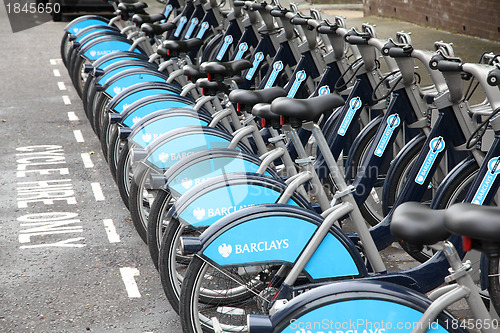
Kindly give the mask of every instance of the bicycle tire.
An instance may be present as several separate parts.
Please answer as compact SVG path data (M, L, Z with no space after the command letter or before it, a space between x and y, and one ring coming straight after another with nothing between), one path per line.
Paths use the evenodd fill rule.
M488 291L491 302L497 314L500 314L500 275L499 268L500 262L498 256L489 256L488 273Z
M211 326L211 318L217 314L217 309L221 312L228 311L222 315L225 315L223 322L219 313L219 320L224 332L246 332L246 311L242 314L241 309L234 306L245 304L250 305L251 296L258 294L266 287L266 283L252 278L244 280L237 274L238 268L228 268L223 270L202 259L200 256L194 255L189 265L182 283L179 312L184 333L215 332ZM202 281L213 285L217 283L226 283L229 287L217 294L217 290L212 288L213 296L208 303L203 304L208 313L200 315L198 307ZM218 277L218 274L226 280L214 282ZM254 313L258 313L263 314L263 311L259 311L256 307ZM244 272L249 272L248 268L240 268ZM235 281L237 276L241 281ZM256 276L256 274L247 274L251 276ZM213 309L214 314L209 311ZM225 322L230 320L231 324Z
M148 190L147 185L149 182L149 177L152 170L149 168L145 167L135 173L130 184L129 197L129 209L134 226L139 235L144 242L147 243L147 225L148 217L152 202L154 202L154 198L159 190Z
M117 172L121 156L123 150L125 150L124 154L129 154L129 146L127 140L123 141L119 139L118 130L113 130L109 142L107 153L107 159L111 174L116 183L117 181ZM124 167L125 165L120 166Z
M119 190L120 196L128 210L129 208L129 196L131 177L132 179L133 175L131 168L130 155L130 150L127 141L124 145L123 154L121 154L117 164L116 175L116 182Z
M69 52L70 48L69 39L69 35L70 35L66 30L61 40L60 47L60 52L61 58L65 67L67 67Z
M352 156L352 163L347 167L351 168L351 182L355 179L360 169L363 162L367 158L367 153L373 141L379 127L373 127L364 135L356 149L348 154ZM381 206L382 202L379 198L375 199L375 195L371 194L359 207L359 208L365 220L372 226L377 225L384 217ZM386 175L378 175L378 179L384 179ZM376 195L381 195L381 187L378 190L372 189L379 193ZM377 207L373 206L377 204L379 205Z
M166 214L172 205L172 197L169 191L160 190L155 199L151 207L149 217L148 215L147 238L147 242L151 258L157 270L158 270L159 266L160 249L163 235L163 226L167 223L164 223L163 218Z
M388 171L386 179L384 183L384 189L382 195L382 207L384 216L388 215L393 206L396 201L396 199L402 188L406 179L406 176L411 169L417 158L426 140L421 140L408 151L403 150L401 153L400 158L396 157Z

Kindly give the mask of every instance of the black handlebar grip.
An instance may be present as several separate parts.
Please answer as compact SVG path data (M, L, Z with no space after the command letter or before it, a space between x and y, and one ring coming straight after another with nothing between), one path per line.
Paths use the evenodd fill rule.
M408 57L410 56L413 49L411 46L405 46L403 47L393 47L388 49L388 55L395 58Z
M437 65L437 69L443 72L461 72L462 70L462 63L458 62L454 62L446 60L441 60L443 61L439 61Z
M307 18L305 18L298 16L294 16L290 21L292 24L297 25L307 25Z
M245 6L245 1L239 1L237 0L233 2L233 5L236 7L241 7Z
M361 36L353 35L346 35L345 38L346 42L347 42L354 45L363 45L368 43L368 39L365 38Z
M323 34L335 34L337 27L335 26L331 26L321 25L317 27L317 29L318 33Z
M253 3L251 7L253 8L251 9L258 10L264 8L267 6L267 3L265 2L261 3Z
M283 11L279 9L275 8L270 11L271 16L276 17L281 17L279 18L285 17L286 11Z
M487 77L487 81L489 85L493 86L497 86L500 85L500 68L496 67L490 71Z

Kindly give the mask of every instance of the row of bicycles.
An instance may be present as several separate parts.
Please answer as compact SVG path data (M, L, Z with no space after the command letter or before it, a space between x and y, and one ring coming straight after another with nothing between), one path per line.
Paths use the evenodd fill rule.
M427 50L414 49L409 33L401 32L388 39L378 38L373 25L348 29L344 18L324 19L316 9L304 14L294 5L258 1L168 0L161 13L147 14L144 2L115 2L116 17L81 16L67 25L61 44L61 56L101 146L122 199L159 272L165 295L180 316L184 332L465 332L471 329L498 333L498 320L491 313L500 313L500 213L497 194L500 183L500 56L485 52L477 63L466 63L454 55L452 44L437 42ZM419 263L414 268L391 272L379 252L396 242ZM472 312L473 322L455 319L445 308L464 298ZM480 260L472 262L463 258L472 249L480 251Z

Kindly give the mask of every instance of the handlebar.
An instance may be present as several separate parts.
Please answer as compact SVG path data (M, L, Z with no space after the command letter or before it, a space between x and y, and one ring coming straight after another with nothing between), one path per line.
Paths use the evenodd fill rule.
M500 68L498 67L493 68L488 74L487 79L488 84L492 86L499 86L500 84Z

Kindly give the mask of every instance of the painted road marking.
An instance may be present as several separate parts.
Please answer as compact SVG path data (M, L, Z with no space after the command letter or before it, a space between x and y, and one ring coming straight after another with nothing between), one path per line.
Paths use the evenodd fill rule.
M120 238L117 232L114 224L112 219L104 219L103 221L109 242L111 243L115 243L120 242Z
M82 134L81 130L75 130L73 131L76 141L79 143L83 143L85 141Z
M75 113L73 112L68 112L68 117L70 121L78 121L79 119Z
M71 101L69 97L70 96L64 95L63 94L62 98L65 105L70 105L71 103Z
M82 153L81 155L82 161L83 159L84 167L87 168L93 168L94 166L94 165L91 159L90 154L86 153Z
M65 90L67 89L64 82L59 82L57 83L59 90Z
M103 201L105 200L101 187L99 183L91 183L92 190L96 201Z
M60 77L61 75L59 70L58 69L54 69L53 72L54 76L56 77Z
M141 296L137 285L134 277L140 275L140 271L136 268L130 267L121 267L120 270L121 276L126 288L127 292L129 298L140 298Z
M50 59L50 64L53 65L57 65L57 64L62 62L62 59L58 58L54 58L56 59Z

